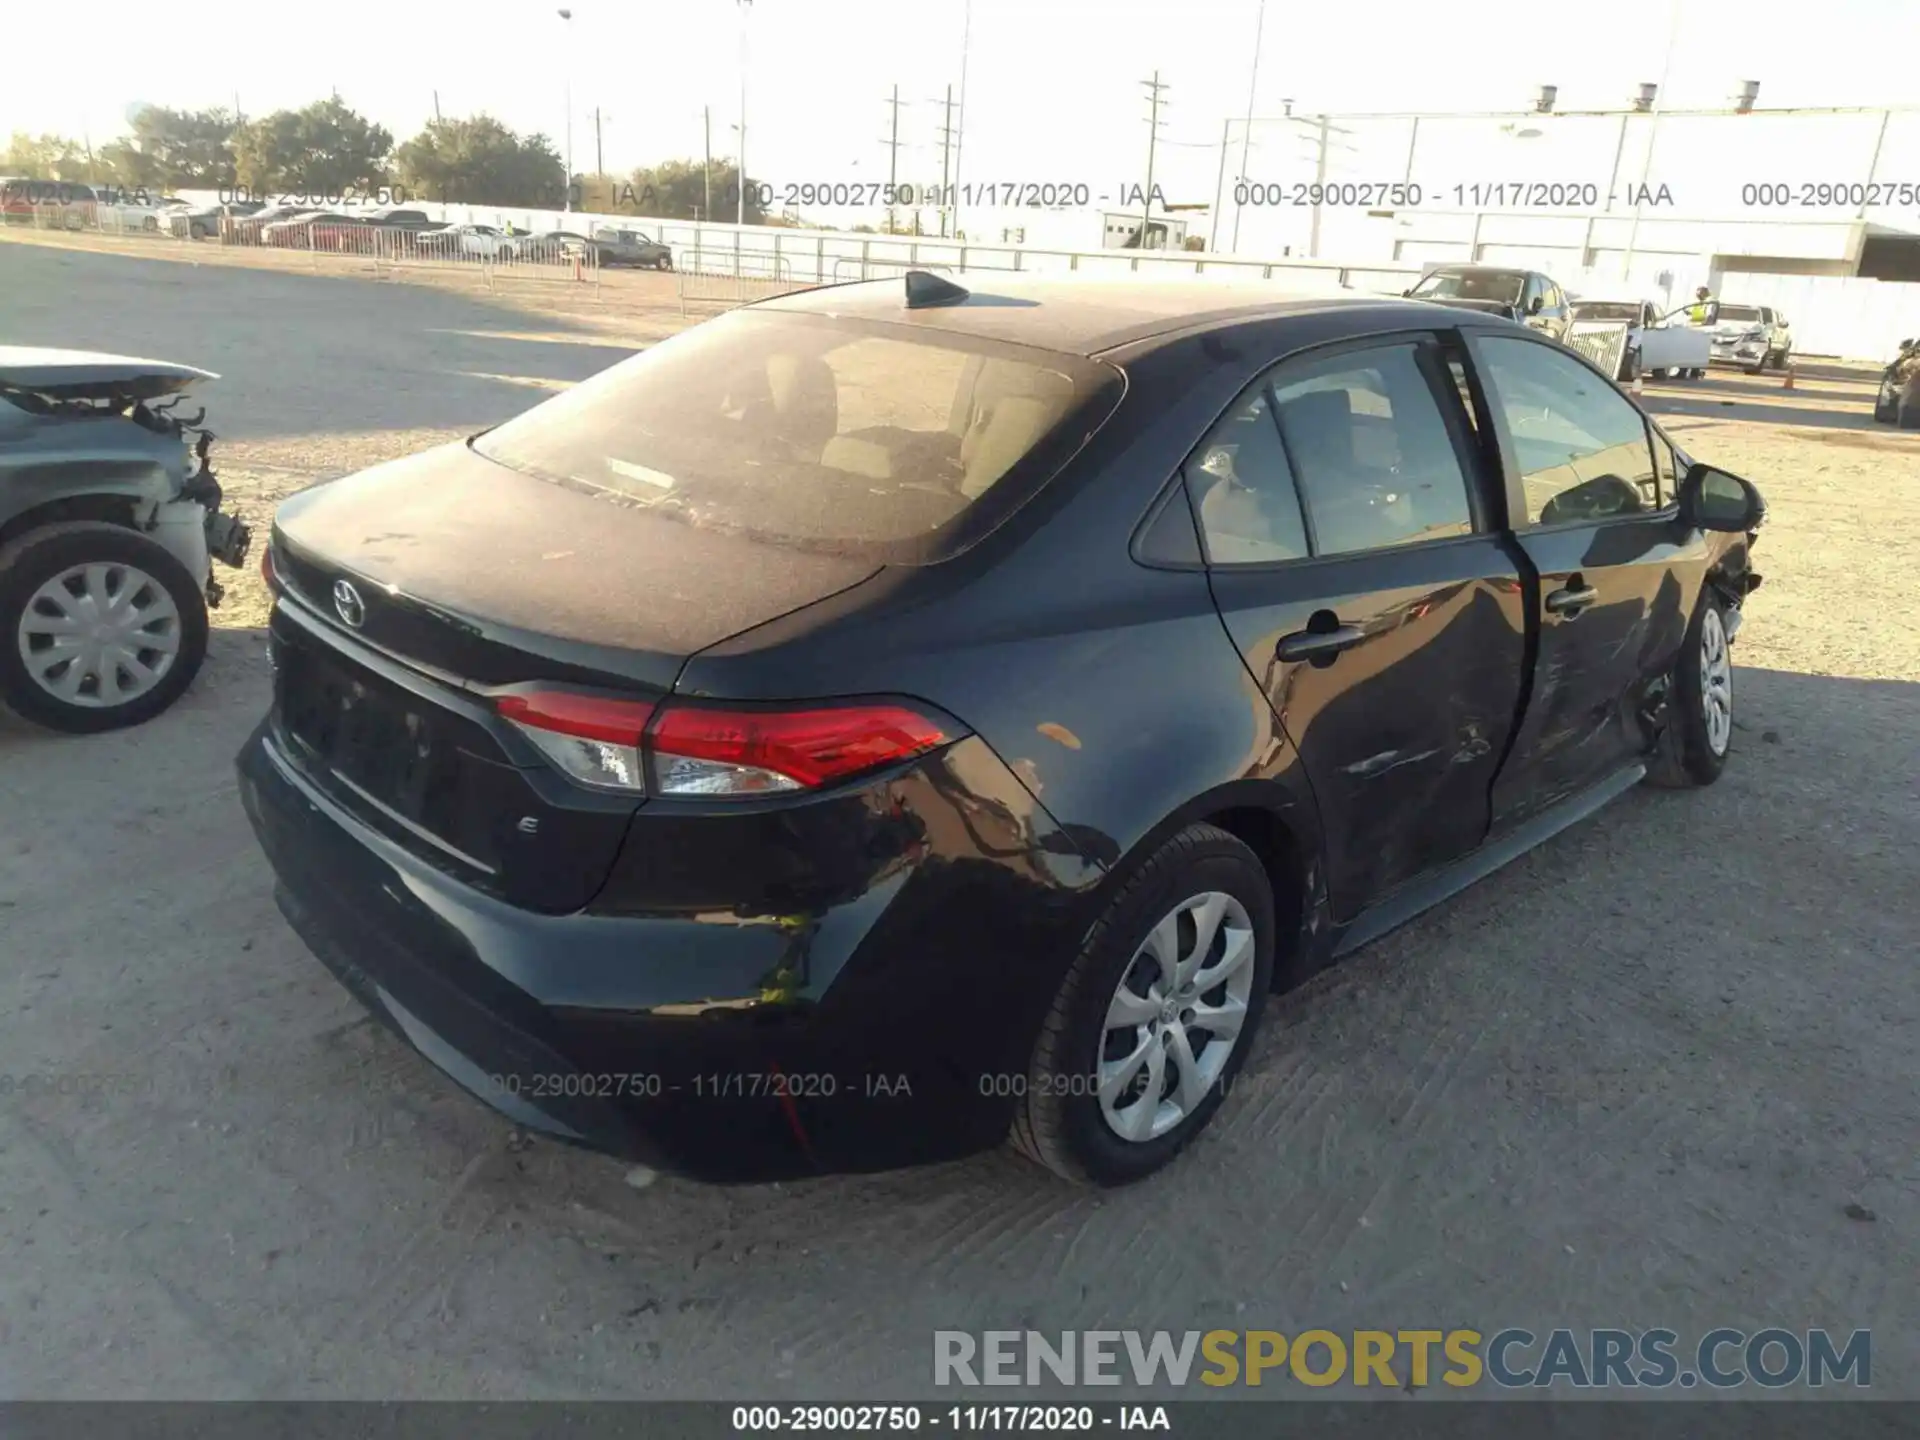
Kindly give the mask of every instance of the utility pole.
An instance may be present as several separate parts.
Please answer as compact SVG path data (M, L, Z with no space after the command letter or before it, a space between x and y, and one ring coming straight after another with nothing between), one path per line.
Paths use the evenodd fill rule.
M703 108L703 125L705 162L704 177L704 203L702 212L710 221L712 214L711 183L711 128L710 105Z
M955 237L962 235L959 216L959 192L966 106L968 59L970 50L971 0L965 0L963 18L962 56L960 78L960 122L954 140L952 182L956 192L951 207Z
M1257 14L1242 151L1241 180L1251 183L1250 156L1252 142L1252 127L1257 89L1257 79L1264 20L1265 0L1260 0ZM1238 198L1236 202L1232 242L1232 248L1237 251L1243 205ZM1243 197L1246 192L1243 188L1240 193Z
M1661 111L1664 106L1682 17L1683 0L1671 0L1670 24L1661 74L1649 117L1648 134L1641 170L1640 188L1637 193L1626 247L1622 262L1622 276L1630 278L1637 242L1642 210L1641 200L1650 177L1653 154Z
M1147 88L1150 101L1149 130L1149 142L1147 156L1145 195L1143 202L1143 220L1137 249L1148 249L1154 170L1158 129L1160 124L1159 113L1162 104L1161 93L1168 87L1159 81L1157 68L1151 80L1139 82Z
M432 92L433 105L436 125L442 122L441 106L439 101L437 89Z
M746 164L747 138L746 124L747 120L748 16L751 0L738 0L741 15L739 156L738 165L738 200L736 224L744 226L745 199L748 181Z
M946 88L944 99L944 121L941 127L942 179L939 211L942 237L948 236L949 216L952 200L950 193L950 161L955 132L952 122L953 102L953 88L950 83Z
M596 166L596 177L605 175L603 158L601 112L600 108L596 106L594 112L594 123Z
M1330 126L1329 118L1323 114L1317 119L1318 139L1315 184L1315 194L1323 196L1328 167L1328 146ZM1309 245L1309 257L1318 259L1322 215L1322 203L1317 199L1312 206Z
M889 234L896 233L895 201L897 192L897 163L899 144L899 111L901 104L896 83L893 88L889 103L891 112L891 129L888 144L890 153L888 191L886 204L887 216L887 230Z

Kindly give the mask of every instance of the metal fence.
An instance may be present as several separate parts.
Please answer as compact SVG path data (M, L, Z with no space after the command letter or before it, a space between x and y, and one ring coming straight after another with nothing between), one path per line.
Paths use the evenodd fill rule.
M1621 323L1589 321L1573 323L1563 341L1567 347L1583 355L1610 377L1620 377L1631 326Z
M790 259L771 250L749 249L737 246L723 251L708 249L682 253L675 259L676 284L681 313L686 316L692 306L726 308L814 286L817 282L810 278L795 278Z

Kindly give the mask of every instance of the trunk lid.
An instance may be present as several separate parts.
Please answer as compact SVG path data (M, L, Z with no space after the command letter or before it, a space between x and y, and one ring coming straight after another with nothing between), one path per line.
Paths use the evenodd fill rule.
M879 568L873 560L800 553L684 525L497 465L457 443L315 487L285 502L276 517L272 556L283 597L272 626L276 719L293 758L335 801L421 858L515 904L552 913L577 909L604 883L640 799L590 790L563 780L520 733L493 712L491 691L528 682L556 682L651 701L669 694L689 654L865 580Z

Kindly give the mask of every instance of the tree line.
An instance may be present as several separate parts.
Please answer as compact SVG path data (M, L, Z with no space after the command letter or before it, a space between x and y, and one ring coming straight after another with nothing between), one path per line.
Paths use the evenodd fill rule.
M144 108L131 120L130 133L98 148L59 135L16 133L0 158L0 175L30 179L83 181L158 194L185 189L243 189L257 196L286 193L317 197L404 191L411 199L524 208L561 208L569 196L574 209L665 218L734 218L740 177L733 161L715 161L710 170L698 159L668 161L621 176L567 173L560 153L544 133L519 134L488 114L434 119L404 143L336 97L246 120L225 109ZM757 187L747 184L747 223L768 223Z

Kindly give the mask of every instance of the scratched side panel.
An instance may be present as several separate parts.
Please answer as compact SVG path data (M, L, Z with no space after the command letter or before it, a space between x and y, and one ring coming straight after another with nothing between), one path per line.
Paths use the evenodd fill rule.
M1518 566L1499 536L1481 537L1256 571L1215 571L1213 589L1237 648L1300 754L1325 830L1328 880L1335 912L1343 920L1386 890L1475 848L1488 833L1490 787L1518 710L1525 655L1524 616ZM1275 653L1282 637L1307 628L1318 613L1363 630L1366 639L1326 665L1283 663Z

